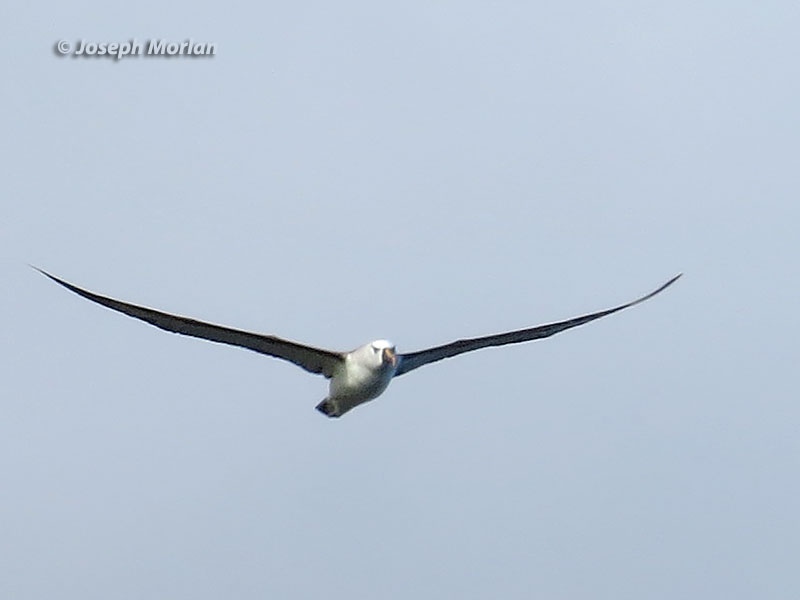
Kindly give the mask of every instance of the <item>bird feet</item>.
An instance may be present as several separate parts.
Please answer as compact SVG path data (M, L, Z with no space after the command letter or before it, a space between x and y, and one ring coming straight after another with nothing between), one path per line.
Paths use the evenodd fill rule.
M326 398L316 406L317 410L329 417L339 417L340 415L334 402L327 398Z

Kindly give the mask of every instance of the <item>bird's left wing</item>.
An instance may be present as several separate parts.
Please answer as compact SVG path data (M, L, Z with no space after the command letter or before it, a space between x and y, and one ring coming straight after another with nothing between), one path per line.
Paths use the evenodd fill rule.
M330 378L344 361L345 354L299 344L273 336L253 333L220 326L135 305L99 295L80 288L58 278L40 269L34 267L47 277L71 291L87 299L127 315L147 322L166 331L242 347L291 362L310 372Z
M645 301L659 293L676 281L681 275L680 273L654 291L636 300L617 307L563 321L510 332L475 338L459 340L448 344L412 353L399 355L400 362L394 376L398 376L427 364L455 356L467 352L487 347L518 343L545 338L565 330L582 325L589 322L611 314Z

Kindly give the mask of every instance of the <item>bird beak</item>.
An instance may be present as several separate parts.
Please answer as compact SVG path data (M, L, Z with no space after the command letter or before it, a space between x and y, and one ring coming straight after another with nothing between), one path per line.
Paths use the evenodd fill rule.
M396 354L393 350L389 348L385 348L383 351L383 358L384 362L389 362L394 367L397 363L397 358Z

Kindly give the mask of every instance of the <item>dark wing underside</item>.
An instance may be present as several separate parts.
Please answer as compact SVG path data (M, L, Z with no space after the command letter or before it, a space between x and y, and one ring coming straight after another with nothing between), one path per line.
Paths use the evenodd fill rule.
M82 289L37 268L44 275L73 292L87 299L127 315L147 322L166 331L242 347L264 354L289 361L312 373L321 374L328 378L332 377L335 371L344 361L344 354L303 345L272 336L253 333L229 328L170 314L104 297Z
M681 275L680 273L654 291L638 299L623 305L613 308L563 321L510 332L475 338L460 340L440 346L412 353L399 355L400 363L394 377L401 375L424 365L482 348L525 342L548 337L565 330L576 327L633 306L651 298L665 289L676 281Z

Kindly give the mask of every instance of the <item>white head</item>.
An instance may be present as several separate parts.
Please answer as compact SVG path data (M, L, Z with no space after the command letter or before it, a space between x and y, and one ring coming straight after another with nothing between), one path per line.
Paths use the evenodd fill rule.
M397 365L397 357L395 345L386 340L376 340L366 346L367 352L372 354L375 358L376 362L379 366L390 366L393 370Z

